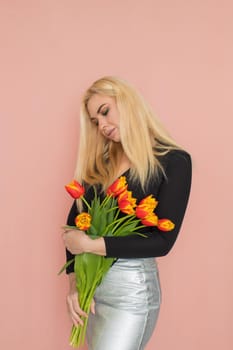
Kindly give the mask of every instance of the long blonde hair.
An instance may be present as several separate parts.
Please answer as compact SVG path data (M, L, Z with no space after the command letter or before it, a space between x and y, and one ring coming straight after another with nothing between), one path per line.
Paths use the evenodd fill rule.
M80 139L79 148L75 178L80 182L84 181L91 185L98 183L102 185L103 190L107 188L115 178L119 168L121 155L124 152L132 165L129 172L132 179L139 181L143 188L144 188L149 177L158 175L159 171L163 169L158 157L166 154L169 150L176 149L182 149L176 143L168 134L154 115L151 109L140 94L131 86L125 81L117 77L111 76L106 76L96 81L88 88L84 94L81 102L80 125ZM107 139L101 134L96 126L91 122L87 106L88 101L94 94L98 94L108 96L115 98L116 104L119 114L119 129L121 142L117 143Z

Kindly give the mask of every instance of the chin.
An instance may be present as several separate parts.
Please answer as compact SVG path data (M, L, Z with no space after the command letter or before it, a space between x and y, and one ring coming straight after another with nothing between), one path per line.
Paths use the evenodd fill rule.
M117 139L117 137L113 139L111 139L111 140L116 143L120 143L121 141L119 137Z
M118 132L116 136L115 134L115 137L113 139L114 142L119 143L121 142L121 139L119 134Z
M114 135L114 137L108 137L110 138L107 137L108 140L116 143L120 143L121 141L120 137L118 135Z

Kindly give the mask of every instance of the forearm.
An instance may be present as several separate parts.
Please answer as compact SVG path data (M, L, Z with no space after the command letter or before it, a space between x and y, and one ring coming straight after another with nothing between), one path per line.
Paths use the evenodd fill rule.
M102 236L95 239L90 238L85 232L78 230L71 230L63 233L63 237L64 243L67 249L67 255L70 255L74 257L76 255L84 253L92 253L98 255L104 256L106 255L106 251L105 242ZM74 271L72 270L68 271L66 271L71 273Z
M105 242L103 237L102 237L95 239L91 239L87 240L87 242L84 248L84 251L87 253L92 253L98 255L105 256L106 254L106 249Z
M176 235L173 235L173 239L168 239L168 240L161 235L156 233L149 233L146 238L138 235L133 235L122 237L105 237L106 251L106 257L115 257L128 259L129 258L141 258L158 257L165 256L171 249L176 239Z

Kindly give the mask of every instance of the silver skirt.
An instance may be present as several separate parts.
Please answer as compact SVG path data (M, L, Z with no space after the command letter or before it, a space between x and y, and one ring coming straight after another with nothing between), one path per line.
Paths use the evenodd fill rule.
M161 291L159 278L159 274L155 258L146 258L144 259L118 259L108 272L101 284L97 289L95 295L95 316L90 312L87 329L87 336L88 350L143 350L151 336L155 327L159 312L161 301Z

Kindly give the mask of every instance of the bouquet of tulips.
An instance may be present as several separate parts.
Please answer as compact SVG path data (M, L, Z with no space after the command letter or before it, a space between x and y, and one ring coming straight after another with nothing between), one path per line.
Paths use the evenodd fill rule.
M158 203L152 195L146 197L137 204L136 203L137 199L132 197L132 192L127 190L128 185L124 176L121 176L107 189L106 196L101 202L96 192L93 200L89 204L84 197L85 191L84 187L75 180L65 187L69 194L75 199L80 198L85 204L88 212L83 212L76 216L75 221L75 226L64 226L64 228L83 230L93 239L105 236L124 236L132 234L138 234L147 237L137 230L146 226L156 226L163 231L171 231L174 227L174 223L167 219L159 219L154 211ZM116 258L108 258L90 253L84 253L75 256L73 260L67 262L63 267L60 272L64 271L66 267L74 261L74 271L76 275L77 286L80 308L89 314L90 306L96 289ZM78 347L84 344L87 324L87 318L85 318L83 327L73 325L70 338L70 346ZM120 217L120 212L127 214Z

